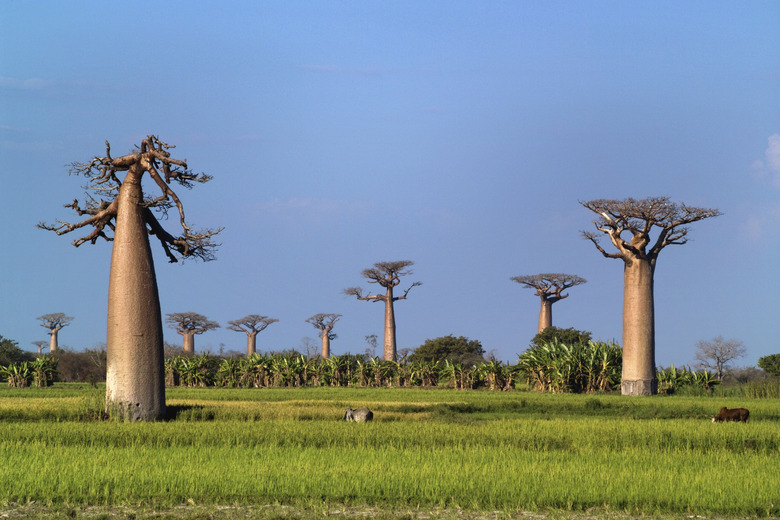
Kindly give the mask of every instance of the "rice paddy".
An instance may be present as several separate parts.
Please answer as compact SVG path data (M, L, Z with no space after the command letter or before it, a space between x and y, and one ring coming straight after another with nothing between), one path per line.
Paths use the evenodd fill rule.
M169 421L154 423L126 423L98 420L103 389L62 385L42 389L0 390L0 504L5 505L37 503L53 508L65 506L147 506L166 509L184 504L261 506L266 504L334 507L450 509L507 513L523 511L619 512L645 515L686 514L740 516L780 516L780 427L780 401L700 397L629 398L613 395L556 395L536 393L407 389L312 388L308 389L168 389ZM708 419L722 406L750 408L752 422L715 424ZM357 424L340 421L346 407L366 406L374 410L374 423Z

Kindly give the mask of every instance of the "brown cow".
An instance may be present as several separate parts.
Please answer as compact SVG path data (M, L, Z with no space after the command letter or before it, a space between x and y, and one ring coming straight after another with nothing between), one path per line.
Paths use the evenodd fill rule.
M712 417L712 422L727 422L731 421L742 422L747 422L749 418L749 410L742 408L738 408L730 409L723 407L716 416Z

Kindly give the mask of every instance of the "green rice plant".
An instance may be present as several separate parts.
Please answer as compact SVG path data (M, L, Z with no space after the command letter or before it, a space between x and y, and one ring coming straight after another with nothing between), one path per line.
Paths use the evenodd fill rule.
M409 420L402 415L401 420L356 426L338 420L281 418L260 421L247 428L243 422L215 418L207 422L131 423L65 423L0 425L0 455L6 463L0 469L0 486L5 500L23 503L31 501L53 504L147 504L167 507L192 501L201 504L290 504L315 498L328 503L451 507L491 511L564 509L582 511L592 508L623 511L759 516L777 514L776 494L780 481L772 469L780 444L779 434L772 423L714 425L705 419L679 421L556 417L483 420L472 423ZM464 396L462 392L416 392L401 396L428 395L405 415L409 416L444 405L429 402L444 397L458 414L472 414L511 402L509 394L479 393L471 404L449 401L449 396ZM609 409L610 397L572 396L566 406L584 406L597 400ZM562 396L546 399L528 396L542 404L554 403ZM57 480L40 479L39 474L58 474ZM294 408L291 402L278 401L278 408ZM34 466L35 473L17 469ZM730 479L712 478L725 472Z
M780 398L780 380L776 379L763 381L753 381L741 386L742 392L745 397L757 399L776 399Z

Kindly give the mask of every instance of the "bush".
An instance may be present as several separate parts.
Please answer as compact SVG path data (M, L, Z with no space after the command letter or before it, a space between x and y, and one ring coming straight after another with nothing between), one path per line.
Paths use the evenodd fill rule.
M557 342L567 345L586 344L591 341L591 333L587 331L582 331L572 328L563 329L554 326L550 326L537 334L531 341L531 346L537 348L543 345L558 341Z
M57 362L57 380L63 382L88 382L93 383L98 381L103 382L106 378L106 367L107 365L106 350L101 348L89 349L82 352L77 352L61 348L51 355Z
M780 354L774 354L758 358L758 366L769 374L775 376L780 376Z
M463 336L455 337L452 334L434 339L428 339L411 354L408 358L409 363L424 362L441 362L448 361L454 364L460 364L469 367L485 362L484 356L485 352L480 342L476 340L471 340Z

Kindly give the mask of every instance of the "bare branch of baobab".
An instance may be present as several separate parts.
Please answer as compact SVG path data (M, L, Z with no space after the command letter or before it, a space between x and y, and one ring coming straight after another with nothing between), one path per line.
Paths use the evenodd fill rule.
M182 202L170 186L172 180L189 189L196 183L207 183L212 177L203 173L197 174L189 170L186 161L172 158L169 150L175 148L150 134L131 154L114 158L110 152L110 144L106 141L106 156L93 158L90 162L71 164L70 173L85 176L88 180L87 189L99 195L99 200L89 195L82 205L76 200L65 206L75 211L78 216L87 218L77 222L69 222L58 220L53 224L39 223L38 227L62 235L87 227L93 227L91 232L73 241L73 245L77 247L86 242L94 243L100 238L112 240L118 208L117 201L118 189L129 179L120 180L117 173L133 171L132 182L139 182L144 172L148 174L160 190L156 197L145 195L141 204L145 208L143 216L149 234L157 237L169 261L173 262L189 257L199 258L205 261L214 260L214 253L219 245L213 239L223 228L195 230L187 223ZM177 235L169 232L163 228L153 210L167 218L168 211L176 207L182 232Z

